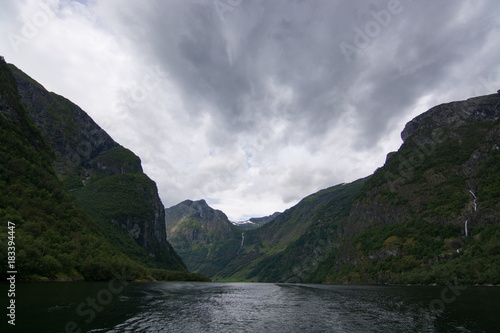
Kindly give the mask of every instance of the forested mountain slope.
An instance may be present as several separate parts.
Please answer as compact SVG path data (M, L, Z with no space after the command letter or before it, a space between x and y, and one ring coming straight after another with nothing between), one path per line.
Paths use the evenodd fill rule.
M500 283L500 94L494 94L440 105L433 108L409 122L402 133L404 143L397 152L388 155L385 165L374 173L354 203L349 216L345 221L343 240L334 264L326 280L333 282L372 282L435 283L456 278L462 283Z
M0 64L0 112L1 132L0 185L1 189L0 210L2 234L6 232L7 220L16 223L17 259L20 277L68 278L94 280L113 278L113 272L125 272L131 279L153 274L167 278L167 271L179 271L176 276L188 278L188 274L184 264L167 241L163 207L157 193L156 185L142 171L139 158L112 140L86 113L66 99L48 91L12 65L7 65L2 57Z

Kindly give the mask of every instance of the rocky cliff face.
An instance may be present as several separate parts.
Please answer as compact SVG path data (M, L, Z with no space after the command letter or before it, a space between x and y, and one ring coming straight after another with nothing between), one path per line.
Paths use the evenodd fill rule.
M116 278L113 273L118 272L125 278L132 279L152 274L142 263L131 259L110 242L98 228L95 222L76 204L75 200L58 179L54 167L56 156L40 129L36 127L18 93L17 83L9 67L0 56L0 219L6 222L0 228L1 235L7 235L7 220L15 224L16 264L15 268L20 278L40 278L76 280L105 280ZM2 261L2 277L8 270L7 261ZM0 247L0 256L7 258L7 247ZM133 241L129 240L130 245L138 247Z
M476 277L462 265L465 259L475 263L485 260L497 262L497 257L482 258L477 252L472 253L469 246L472 242L470 235L474 232L477 241L497 227L500 222L500 169L497 165L500 161L500 95L494 94L437 106L410 121L402 132L403 144L397 152L389 155L384 166L376 171L353 204L348 217L342 223L344 232L330 277L332 282L369 282L381 283L392 281L415 282L419 283L442 282L452 274L467 276L464 281L473 282L486 272L480 269L475 270ZM486 248L498 246L495 242L485 245L490 241L485 236L474 246ZM347 267L351 267L349 274L338 274ZM448 275L442 272L443 267L449 270ZM419 270L427 265L426 270Z
M103 130L80 108L63 97L47 91L40 85L14 66L10 65L15 76L19 92L23 102L26 106L35 124L44 134L58 158L58 170L59 174L65 174L81 166L90 167L91 160L119 145Z
M389 156L384 167L378 170L367 185L363 198L355 202L346 226L346 234L353 235L373 225L384 225L403 222L411 219L430 218L446 223L461 225L474 213L477 223L485 223L492 212L489 207L477 207L473 212L475 197L481 193L481 178L485 176L482 169L487 160L500 149L500 141L498 120L500 116L500 95L494 94L462 101L439 105L422 114L408 123L402 133L404 143L398 152Z
M139 249L132 249L123 240L126 235L134 240L145 252L147 261L154 261L150 265L172 269L185 269L184 265L166 239L164 208L158 195L156 184L143 173L140 159L129 150L119 145L80 108L62 96L46 91L43 87L14 66L10 65L15 77L20 96L35 124L41 131L56 154L56 163L55 168L64 185L75 197L83 209L99 223L103 231L109 235L113 235L111 241L125 252L140 259ZM116 226L122 233L116 232Z
M167 229L167 238L179 254L186 264L189 270L195 271L207 276L212 277L220 271L228 261L232 260L238 253L243 236L241 230L231 224L226 215L222 211L211 209L204 200L196 201L187 200L179 204L165 210L165 218Z
M439 129L462 126L472 122L494 121L500 118L500 111L498 99L498 94L492 94L492 95L476 97L464 101L460 101L442 104L434 107L408 122L400 135L404 141L418 133L425 134L427 129L435 130ZM422 141L427 141L431 138L427 138ZM416 136L414 139L419 140Z
M62 177L82 168L88 172L95 170L104 170L109 175L132 172L142 172L139 158L134 155L131 160L127 160L118 156L114 158L108 158L104 163L102 155L112 152L119 155L115 152L126 150L117 143L102 129L80 108L65 98L47 90L13 65L10 66L15 76L20 96L36 126L40 129L57 155L57 170ZM129 150L128 154L133 155Z

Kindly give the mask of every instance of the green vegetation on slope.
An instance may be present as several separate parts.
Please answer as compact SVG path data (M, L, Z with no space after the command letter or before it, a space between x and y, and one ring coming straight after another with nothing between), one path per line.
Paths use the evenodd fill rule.
M52 278L98 280L115 278L115 272L130 279L150 277L160 279L184 280L189 279L203 279L198 275L193 275L185 271L173 272L165 270L151 269L136 261L132 260L110 243L92 220L78 208L72 196L67 192L59 181L53 167L55 156L41 133L33 123L17 92L16 82L3 59L0 63L0 228L1 241L0 255L3 259L1 265L2 275L7 271L7 245L8 221L15 223L16 269L20 278Z
M326 281L332 283L445 283L455 279L462 284L485 283L500 284L500 258L498 251L500 247L499 221L500 197L500 151L498 144L500 137L500 120L462 122L458 125L439 128L439 140L429 141L436 129L424 129L417 133L419 137L407 139L398 152L389 157L384 167L377 170L355 201L357 210L371 209L374 205L387 207L378 209L378 215L373 218L361 213L348 222L353 228L363 220L371 220L357 234L344 237L340 251L344 254L336 258L336 264L331 269ZM498 109L499 96L485 96L484 100ZM467 236L464 230L467 220ZM423 145L421 140L428 140Z
M142 247L136 242L131 241L131 237L139 239L140 243L144 242L143 235L139 234L140 229L144 230L144 221L153 220L150 197L157 191L153 183L144 173L120 174L111 176L90 178L86 186L75 189L72 193L81 207L85 207L85 209L93 219L112 244L129 257L151 267L185 270L184 264L174 251L168 252L162 250L159 244L155 244L155 248L149 248L150 252L163 254L155 259ZM127 220L130 225L126 226L119 225L119 221ZM132 229L131 235L126 231ZM135 223L137 226L134 230Z
M455 281L460 284L500 284L500 227L496 225L473 229L469 238L460 237L458 228L450 224L435 224L423 221L411 221L404 224L394 224L372 230L367 230L357 235L350 240L354 246L352 261L331 270L325 282L330 283L383 283L412 284L444 284L448 282Z
M33 124L25 108L19 100L15 83L5 63L0 62L2 110L9 109L14 118L9 121L4 115L0 115L0 189L0 230L2 235L7 235L7 220L15 223L15 235L17 271L21 277L40 276L97 279L109 277L112 270L119 271L125 269L125 273L136 275L140 273L140 267L127 259L103 241L102 236L92 230L91 223L85 215L77 209L71 197L63 190L52 168L52 164L55 157L39 131ZM2 259L2 272L6 272L6 245L0 248ZM107 267L96 275L93 271L94 267ZM2 236L3 246L7 238Z
M239 251L243 232L229 221L226 215L219 211L215 210L208 206L204 200L194 202L187 200L173 207L168 208L165 212L168 236L169 242L174 246L176 251L186 264L190 271L197 272L210 277L214 277L237 256Z
M500 201L500 149L495 149L490 155L488 159L484 164L479 171L480 180L479 185L481 189L481 195L478 200L480 205L485 208L490 209L498 209Z
M320 282L324 280L328 272L328 263L337 246L339 223L349 212L352 201L364 184L367 179L362 179L350 184L335 186L307 197L295 206L276 218L271 222L258 229L247 231L244 246L240 254L216 276L221 279L228 280L260 281L267 282Z

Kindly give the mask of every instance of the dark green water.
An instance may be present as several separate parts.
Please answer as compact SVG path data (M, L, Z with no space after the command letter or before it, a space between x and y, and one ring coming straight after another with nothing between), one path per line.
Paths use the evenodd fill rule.
M500 332L500 287L475 287L459 288L438 286L434 287L408 286L351 286L227 283L130 283L123 285L119 280L111 283L24 283L18 282L16 290L16 329L7 324L6 307L0 327L2 332L221 332L426 332ZM7 291L7 284L2 284L3 290ZM3 303L7 306L6 296Z

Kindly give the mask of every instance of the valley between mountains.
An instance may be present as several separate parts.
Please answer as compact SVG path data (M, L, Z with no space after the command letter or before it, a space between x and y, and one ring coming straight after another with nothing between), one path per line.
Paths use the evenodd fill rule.
M7 235L7 220L16 224L17 272L22 279L103 281L119 277L128 280L234 281L356 284L443 284L453 281L460 284L500 284L500 94L493 94L438 105L411 120L402 131L403 143L398 151L388 154L385 163L372 174L353 182L332 186L305 197L297 205L268 217L251 219L251 223L231 223L223 212L211 208L205 200L187 200L166 209L159 198L156 183L143 172L139 157L115 141L82 110L66 98L50 92L15 66L7 63L1 58L0 65L0 206L0 234ZM2 245L0 252L3 258L7 258L6 247ZM7 271L6 262L2 262L2 274Z

